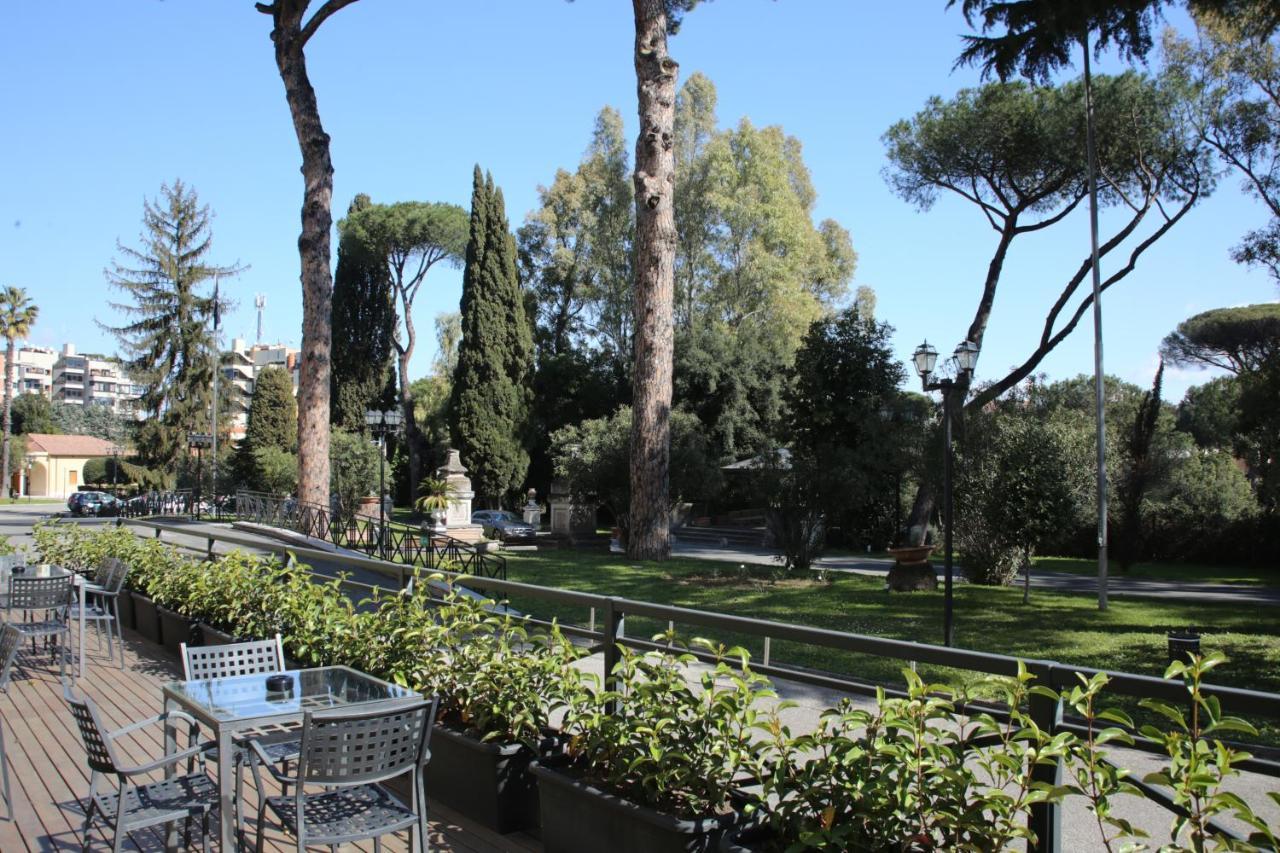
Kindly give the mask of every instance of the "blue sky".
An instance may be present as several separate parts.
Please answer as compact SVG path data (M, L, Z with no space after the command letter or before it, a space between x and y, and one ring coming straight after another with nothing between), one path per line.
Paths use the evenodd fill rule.
M27 287L43 311L31 343L52 346L74 340L82 350L113 351L114 343L93 321L113 321L103 270L116 254L116 239L136 246L143 200L175 177L187 181L214 210L214 260L251 266L227 287L240 306L223 321L227 336L254 337L253 294L267 294L265 338L298 344L301 316L296 243L302 190L298 151L268 37L270 21L247 0L13 0L0 39L0 283ZM437 200L468 204L473 163L490 170L504 191L513 227L535 206L537 187L579 161L597 111L606 104L619 108L632 138L636 127L630 4L622 0L470 0L464 3L362 0L329 20L308 48L308 65L333 148L336 215L361 191L378 201ZM943 0L721 0L699 6L670 45L684 77L701 70L718 85L720 123L778 124L802 141L819 195L817 218L833 217L850 230L860 260L855 283L876 289L879 316L897 327L896 344L904 359L923 337L949 351L966 330L996 235L970 204L946 199L924 214L893 196L883 180L883 131L936 94L947 96L978 81L975 71L951 69L966 24ZM1227 253L1245 231L1266 221L1262 207L1242 195L1237 177L1227 176L1217 191L1142 260L1138 269L1104 300L1107 370L1133 382L1150 383L1160 339L1187 315L1213 307L1276 300L1277 290L1264 275L1234 265ZM1014 247L979 365L979 378L994 378L1026 357L1065 274L1087 254L1087 219L1081 214ZM458 307L460 271L439 268L429 277L414 314L427 339L434 314ZM1085 323L1041 367L1055 378L1091 371L1093 348ZM1166 378L1167 399L1208 374L1177 371ZM435 343L420 339L414 372L427 372ZM1169 23L1189 28L1179 11Z

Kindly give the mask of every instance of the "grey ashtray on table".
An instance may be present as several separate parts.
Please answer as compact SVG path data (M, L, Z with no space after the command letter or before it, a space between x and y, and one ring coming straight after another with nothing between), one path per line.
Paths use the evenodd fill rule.
M294 687L294 680L293 676L286 674L274 674L269 676L265 679L266 689L269 695L292 695Z

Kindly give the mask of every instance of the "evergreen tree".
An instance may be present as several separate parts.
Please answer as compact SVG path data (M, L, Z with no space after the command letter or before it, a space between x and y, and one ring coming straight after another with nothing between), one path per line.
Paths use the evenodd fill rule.
M116 260L106 274L109 282L132 299L129 304L112 303L112 307L124 313L126 320L121 326L103 326L115 335L127 357L126 371L144 389L139 402L148 416L136 439L142 464L172 472L187 453L187 435L193 431L208 431L215 346L209 325L215 310L215 298L204 293L204 285L216 274L231 274L236 269L215 267L206 259L211 247L210 210L200 204L196 192L179 181L163 186L157 200L145 200L140 248L135 249L116 243L123 260Z
M343 233L340 239L335 270L331 320L333 339L341 343L331 353L331 425L350 431L363 431L365 410L372 408L385 410L394 405L393 342L396 319L395 306L389 272L383 258L354 235ZM348 210L348 219L359 211L372 207L369 195L357 194Z
M466 251L461 308L462 334L450 408L451 430L463 462L470 471L477 494L486 504L497 505L505 494L522 485L530 459L522 440L526 434L530 399L529 384L532 356L532 337L515 268L515 242L509 230L501 190L495 187L491 175L482 175L478 164L474 172L470 233Z
M297 407L289 372L277 366L267 366L259 373L255 380L249 410L245 437L237 451L236 466L237 478L253 489L265 488L262 466L258 453L268 448L289 453L297 452Z

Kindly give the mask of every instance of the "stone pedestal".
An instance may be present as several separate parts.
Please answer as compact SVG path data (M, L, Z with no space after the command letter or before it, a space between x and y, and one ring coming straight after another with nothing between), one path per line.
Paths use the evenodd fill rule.
M527 501L525 505L522 509L523 519L526 523L533 525L535 529L541 529L541 520L542 510L537 500L537 494L535 489L530 488L527 494Z
M552 483L550 498L550 525L552 534L570 539L592 536L595 532L595 508L578 505L573 502L566 484L559 479Z
M446 464L436 469L435 477L446 481L450 488L449 504L445 514L443 532L449 536L462 541L471 543L483 539L483 527L471 523L472 502L475 495L466 468L462 465L458 450L448 449Z

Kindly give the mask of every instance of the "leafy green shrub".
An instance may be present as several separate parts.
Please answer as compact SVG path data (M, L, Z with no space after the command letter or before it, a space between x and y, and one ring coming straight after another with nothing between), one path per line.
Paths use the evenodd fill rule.
M741 777L759 775L762 744L756 736L757 729L775 726L777 711L790 706L789 702L778 703L775 709L765 710L763 702L777 697L766 678L750 671L747 652L740 648L727 648L702 639L693 639L692 644L715 655L716 664L698 673L694 687L685 679L696 658L671 634L654 638L671 644L672 650L640 654L624 647L614 674L623 687L616 691L585 692L566 710L564 725L573 770L586 780L642 805L679 816L722 814L731 808Z

